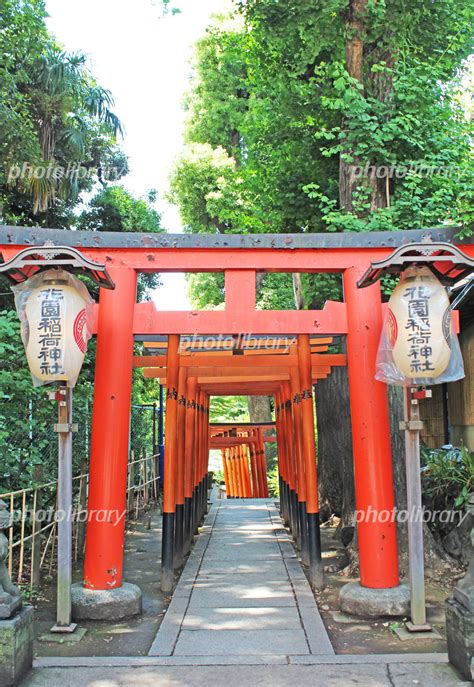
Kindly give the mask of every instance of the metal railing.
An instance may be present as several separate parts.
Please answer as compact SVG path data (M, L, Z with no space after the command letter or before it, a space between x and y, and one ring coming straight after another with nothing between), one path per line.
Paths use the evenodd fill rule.
M29 587L30 591L40 588L42 574L47 571L50 576L54 570L58 517L72 517L73 527L73 559L76 563L84 553L87 512L88 474L84 472L73 478L73 508L71 514L57 514L57 480L52 481L32 487L0 494L0 499L6 502L12 515L13 525L8 531L8 550L7 565L11 578L24 588ZM132 450L128 466L126 506L126 519L135 518L152 503L158 503L160 498L158 472L158 463L159 455L149 455L144 451L138 459Z

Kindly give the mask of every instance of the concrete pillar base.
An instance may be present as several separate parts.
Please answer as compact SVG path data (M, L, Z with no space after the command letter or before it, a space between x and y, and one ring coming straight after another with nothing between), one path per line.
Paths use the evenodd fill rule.
M340 605L342 611L348 614L364 617L403 616L409 614L410 608L410 590L408 585L404 584L389 588L371 588L362 586L359 582L355 583L349 583L342 587L339 597Z
M0 686L9 687L18 684L21 679L32 667L33 655L33 606L25 606L11 618L0 621Z
M73 584L71 588L72 608L72 615L75 620L109 620L113 621L140 614L142 610L142 593L139 587L133 584L124 582L121 587L109 590L91 590L86 588L80 583Z

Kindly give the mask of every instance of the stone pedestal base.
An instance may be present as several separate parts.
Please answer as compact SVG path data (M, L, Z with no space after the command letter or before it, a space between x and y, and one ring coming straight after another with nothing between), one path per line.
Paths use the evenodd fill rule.
M446 629L449 661L453 664L466 680L470 680L474 679L474 675L471 674L471 665L474 654L474 614L467 609L454 599L448 599L446 603Z
M71 586L72 610L72 615L75 621L86 619L115 621L123 618L141 614L142 610L142 592L138 586L125 582L121 587L110 590L92 590L84 588L80 582Z
M410 590L408 585L401 584L396 587L379 589L365 587L358 583L348 583L341 589L339 598L341 610L348 614L364 617L403 616L408 614L410 610Z
M33 606L24 606L14 617L0 621L0 686L5 687L10 687L17 684L24 675L31 669L33 658Z

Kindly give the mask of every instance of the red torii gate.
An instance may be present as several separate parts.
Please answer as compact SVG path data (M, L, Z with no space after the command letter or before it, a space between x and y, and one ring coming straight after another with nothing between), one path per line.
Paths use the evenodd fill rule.
M145 342L145 348L154 350L155 354L134 357L134 366L145 367L145 376L159 379L167 388L167 415L165 449L164 509L162 549L162 591L170 592L173 587L173 570L179 568L188 550L192 535L206 509L207 484L202 468L207 469L209 444L202 441L202 420L206 415L209 396L243 393L257 395L287 396L285 405L287 424L277 423L278 456L281 494L281 511L301 552L302 559L309 567L309 578L315 588L323 584L323 573L319 526L319 505L317 484L312 393L312 382L327 376L334 365L346 365L347 359L344 354L320 354L326 351L332 338L299 334L292 338L279 335L230 337L231 351L222 342L216 347L216 340L191 343L171 334L166 342ZM230 449L229 474L232 478L232 495L240 497L269 497L262 441L258 450L252 451L255 442L247 440L253 460L252 477L258 476L258 490L251 478L246 449L241 442ZM197 476L193 467L194 463L201 466ZM195 447L193 458L189 447ZM289 430L294 435L290 441Z
M89 590L111 590L121 587L124 531L123 517L126 485L134 335L204 335L222 333L346 335L347 343L357 510L392 511L394 504L389 422L386 387L374 379L375 359L382 322L382 305L379 284L360 290L356 285L372 262L385 258L398 246L430 236L433 241L447 241L460 246L469 256L474 257L473 245L455 238L458 229L440 228L424 231L370 233L366 234L232 235L174 235L77 232L36 228L0 227L0 252L5 262L27 246L55 245L76 247L87 258L105 264L115 284L113 292L102 289L97 307L97 349L90 463L89 511L106 509L111 515L105 523L93 518L88 521L84 584ZM152 302L136 303L137 273L168 272L223 272L225 276L225 311L158 312ZM280 272L339 272L343 275L344 303L328 303L321 311L257 311L255 307L256 275L257 271ZM385 589L399 585L395 523L366 521L358 524L361 585L375 589Z
M265 442L276 441L276 436L265 436L265 430L275 428L275 423L235 423L211 423L210 428L210 449L221 449L224 478L227 498L239 497L248 498L264 498L269 496L265 458ZM249 475L247 490L245 480L239 480L240 471L235 467L243 463L245 473Z

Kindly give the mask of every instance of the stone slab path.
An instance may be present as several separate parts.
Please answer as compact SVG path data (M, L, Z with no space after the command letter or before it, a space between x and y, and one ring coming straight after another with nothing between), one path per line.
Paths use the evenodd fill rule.
M213 657L272 657L322 655L335 655L308 583L274 505L270 500L215 500L175 591L172 601L149 652L149 656Z

